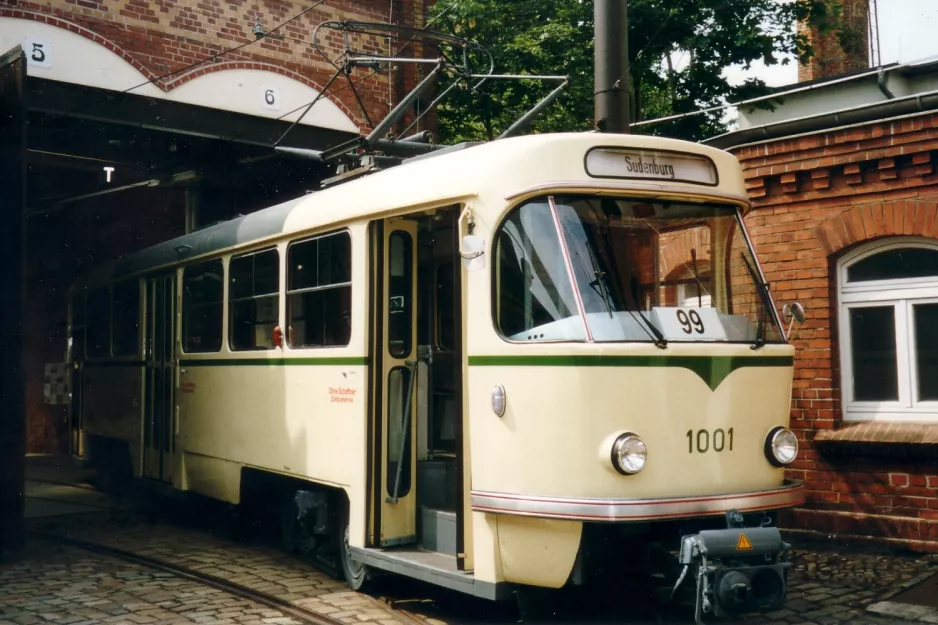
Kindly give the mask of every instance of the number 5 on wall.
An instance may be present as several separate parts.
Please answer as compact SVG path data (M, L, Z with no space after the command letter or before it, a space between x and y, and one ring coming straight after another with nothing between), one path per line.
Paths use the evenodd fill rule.
M33 37L27 37L24 41L23 48L27 61L27 65L33 67L52 68L52 47L49 41Z

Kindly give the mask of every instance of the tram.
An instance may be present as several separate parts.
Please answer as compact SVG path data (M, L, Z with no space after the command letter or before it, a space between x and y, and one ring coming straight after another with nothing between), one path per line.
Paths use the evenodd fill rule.
M778 510L803 503L803 487L783 474L798 452L797 437L787 429L794 356L741 218L749 211L740 165L732 155L706 146L662 138L591 133L558 133L512 138L433 154L156 245L89 272L73 285L68 323L74 418L80 425L85 456L105 479L143 478L228 503L281 511L284 543L342 574L352 589L362 589L379 574L395 573L497 601L525 588L557 589L647 570L655 552L668 556L666 583L697 618L777 609L785 600L789 548L773 521Z

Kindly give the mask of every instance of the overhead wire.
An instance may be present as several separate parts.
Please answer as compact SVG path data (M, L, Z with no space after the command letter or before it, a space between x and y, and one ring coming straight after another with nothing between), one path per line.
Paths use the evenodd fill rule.
M334 96L343 91L375 76L381 71L379 70L371 69L370 73L354 81L350 79L345 85L329 92L326 88L312 100L301 105L273 119L273 121L280 121L289 116L301 110L310 108L326 95L330 95ZM454 1L440 11L440 13L426 23L423 28L426 29L443 17L456 6L457 1ZM231 142L245 137L253 133L266 123L266 121L255 125L242 132L227 138ZM396 57L400 56L407 48L415 42L417 35L415 34L405 43L391 56ZM282 142L283 137L279 138Z

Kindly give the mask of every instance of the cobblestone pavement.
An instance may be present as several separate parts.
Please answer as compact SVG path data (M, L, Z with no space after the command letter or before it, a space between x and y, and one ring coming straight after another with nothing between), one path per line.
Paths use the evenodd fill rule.
M470 623L516 623L518 616L513 604L494 604L399 577L385 581L374 596L350 592L342 583L268 544L235 541L209 523L185 523L166 515L149 516L122 504L105 509L32 518L30 527L123 550L239 584L350 624L395 625L419 622L425 625L466 625ZM62 547L40 539L31 540L21 561L0 565L0 625L31 625L50 622L66 625L98 623L202 623L206 625L287 625L296 622L285 614L184 578L69 546ZM787 536L794 549L787 606L777 612L738 619L747 625L833 625L843 623L890 625L938 621L935 612L888 603L891 598L938 571L938 558L930 555L898 554L830 540L816 541L797 534ZM689 611L676 612L648 602L637 602L616 588L600 597L573 593L562 599L555 622L687 623Z
M63 516L31 522L30 528L128 552L233 583L280 599L298 607L349 623L362 624L405 625L413 621L377 599L364 594L349 591L345 584L314 568L301 559L266 545L240 543L215 534L207 527L183 527L129 511L111 510L110 512ZM224 625L218 622L206 620L209 625Z
M13 564L0 565L0 625L36 625L42 623L54 623L58 625L90 625L94 623L106 623L110 625L138 625L150 623L165 625L196 623L207 625L291 625L297 622L280 612L170 574L99 556L80 549L56 546L42 541L29 541L20 560Z
M938 560L933 555L919 554L900 555L853 545L839 544L836 540L820 542L794 535L787 537L796 549L790 580L788 600L783 610L743 620L748 624L779 624L810 623L820 625L831 625L841 623L868 623L872 625L899 625L910 622L901 618L883 616L866 610L868 606L888 599L914 584L938 572Z

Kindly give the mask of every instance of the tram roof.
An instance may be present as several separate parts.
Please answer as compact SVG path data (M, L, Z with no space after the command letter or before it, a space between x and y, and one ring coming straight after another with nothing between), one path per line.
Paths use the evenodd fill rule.
M584 158L587 150L598 145L663 150L704 155L713 160L720 173L720 191L741 197L743 184L735 157L724 151L694 143L657 137L590 133L559 133L525 136L489 142L461 150L410 160L399 166L331 187L198 231L166 241L127 256L114 263L111 271L93 271L92 283L108 277L116 280L281 235L309 230L369 217L377 217L405 208L457 203L478 196L504 199L506 195L543 184L560 181L597 184L584 170Z

